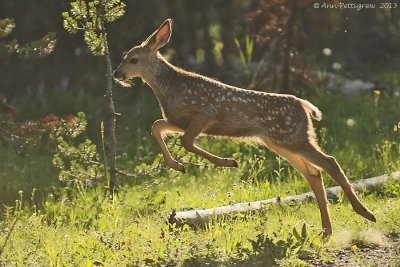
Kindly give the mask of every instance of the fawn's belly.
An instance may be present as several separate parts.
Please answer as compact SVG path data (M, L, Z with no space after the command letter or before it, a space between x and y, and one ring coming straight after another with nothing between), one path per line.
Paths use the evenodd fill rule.
M254 136L255 134L256 133L252 130L247 128L242 128L228 127L230 128L222 127L218 127L218 126L206 130L205 133L211 135L219 136L234 137L245 137Z
M233 137L244 137L251 136L256 134L259 127L258 119L252 120L246 120L235 118L225 120L211 119L212 121L208 127L205 128L203 132L210 135ZM169 123L173 124L183 130L187 129L191 120L195 116L169 116L167 119Z
M209 127L205 130L205 133L212 135L232 137L247 137L256 135L260 130L260 126L257 118L253 119L243 120L242 119L234 120L227 119L229 120L218 121L214 124Z

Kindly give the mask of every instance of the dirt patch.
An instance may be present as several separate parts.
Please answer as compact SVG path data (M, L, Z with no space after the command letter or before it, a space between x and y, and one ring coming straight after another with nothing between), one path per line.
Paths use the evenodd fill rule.
M387 236L387 244L385 245L369 244L357 242L353 243L351 247L340 250L334 252L334 260L326 262L324 262L317 260L310 262L311 266L321 266L325 267L346 266L353 267L376 266L400 266L400 236L397 234L392 234Z

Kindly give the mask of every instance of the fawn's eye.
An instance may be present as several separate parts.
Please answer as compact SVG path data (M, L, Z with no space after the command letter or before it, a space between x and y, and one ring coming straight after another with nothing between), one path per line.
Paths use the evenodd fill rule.
M130 59L129 63L132 64L137 64L139 60L138 58L133 58L131 59Z

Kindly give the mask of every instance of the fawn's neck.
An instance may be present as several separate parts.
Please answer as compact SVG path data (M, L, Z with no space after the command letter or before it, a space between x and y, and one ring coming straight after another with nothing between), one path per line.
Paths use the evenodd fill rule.
M181 87L176 83L179 83L178 78L179 80L180 73L179 69L174 66L167 61L158 51L155 60L148 67L149 69L144 72L141 78L149 85L156 96L160 105L160 107L164 117L168 118L170 113L168 109L168 105L175 97L177 89L178 91Z
M142 78L152 89L156 95L161 104L166 97L171 94L174 89L172 85L174 79L177 75L176 67L172 65L158 52L154 63L149 66L150 69L144 73Z

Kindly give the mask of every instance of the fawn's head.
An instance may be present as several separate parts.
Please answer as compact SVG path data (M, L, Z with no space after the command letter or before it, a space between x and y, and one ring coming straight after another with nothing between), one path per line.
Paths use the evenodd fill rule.
M169 40L172 32L171 27L172 19L167 19L163 24L140 45L136 46L129 50L113 74L114 79L124 87L129 87L130 85L129 81L135 77L139 77L143 78L144 73L151 72L152 67L157 59L157 51L166 44Z

